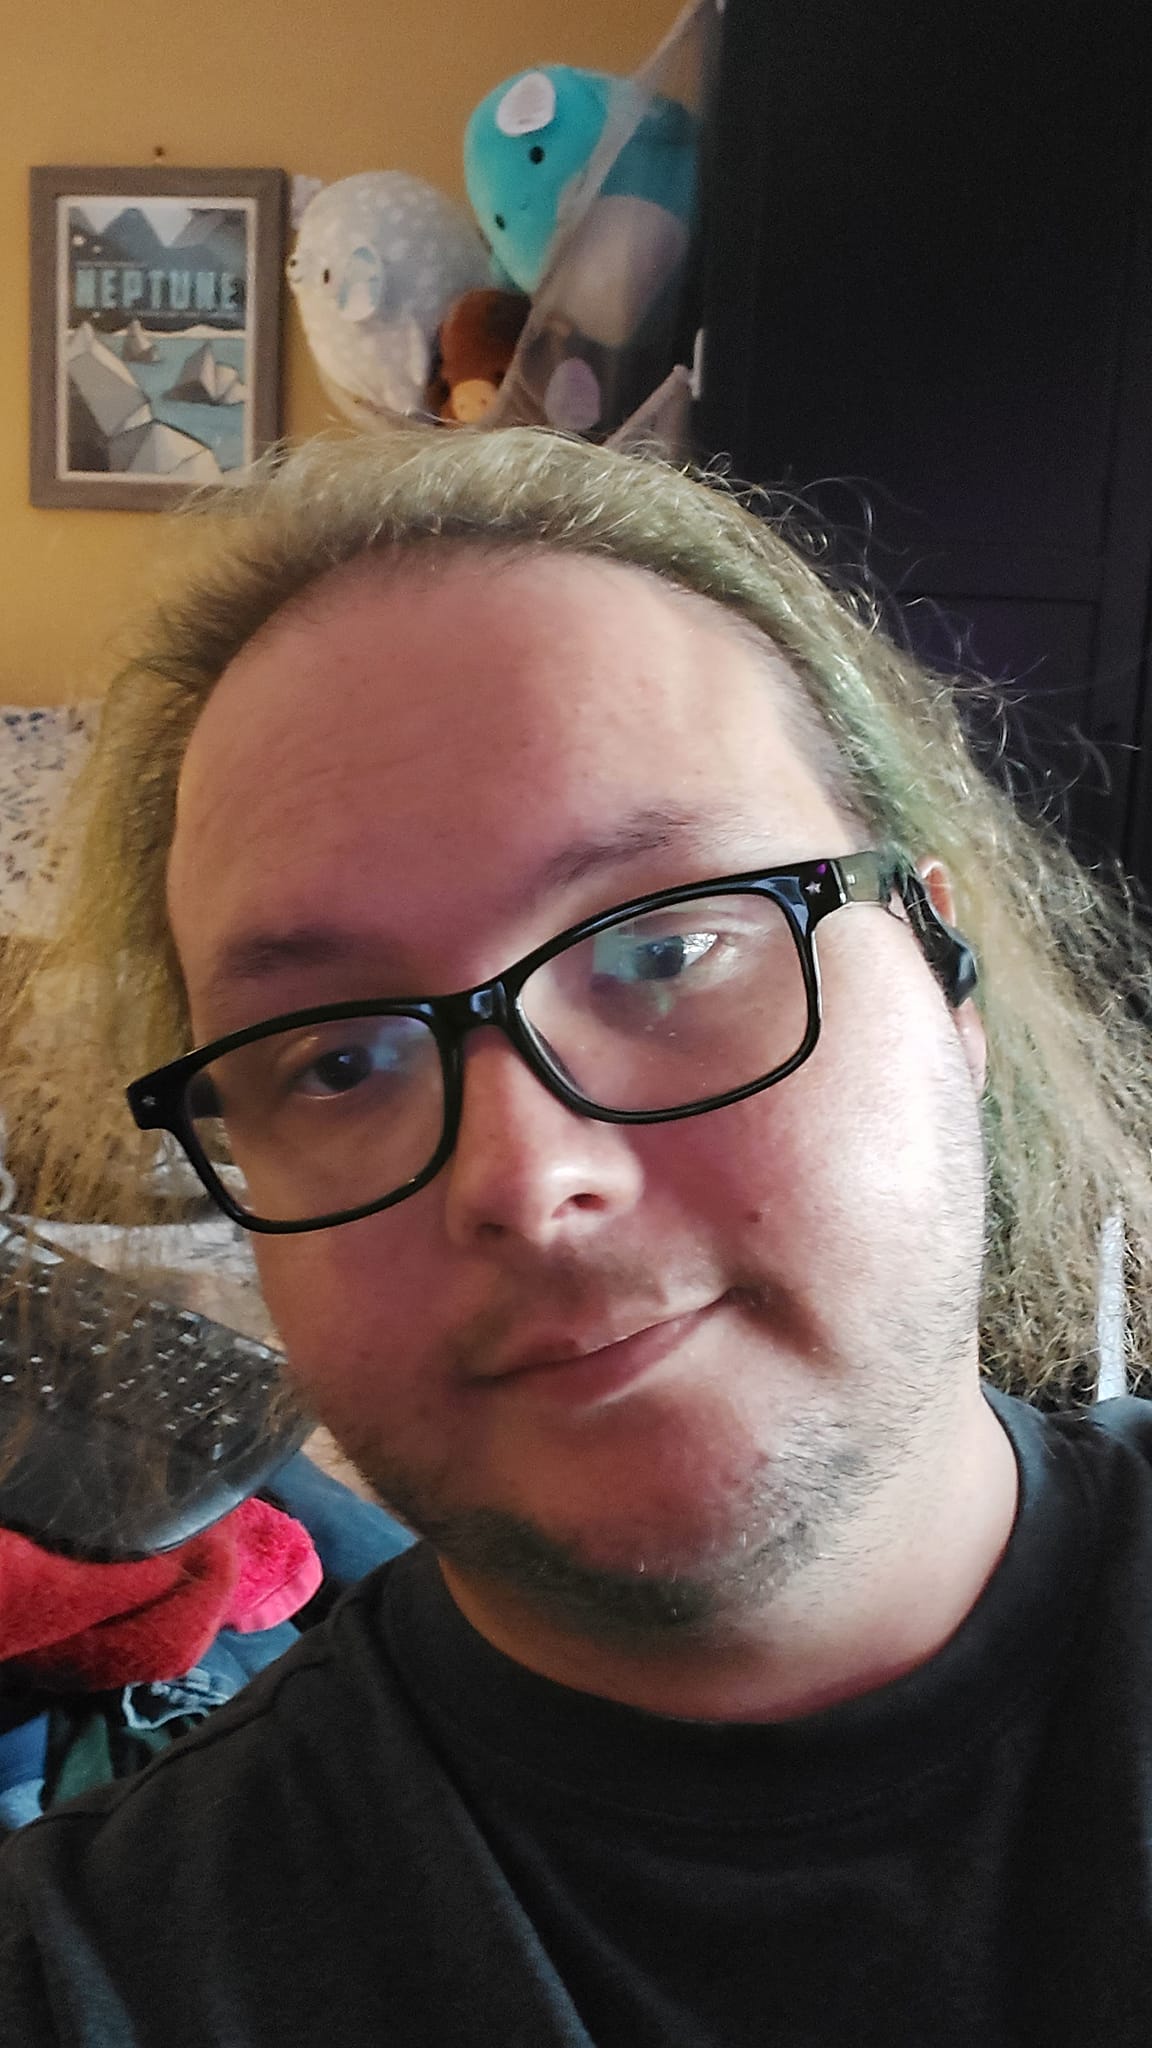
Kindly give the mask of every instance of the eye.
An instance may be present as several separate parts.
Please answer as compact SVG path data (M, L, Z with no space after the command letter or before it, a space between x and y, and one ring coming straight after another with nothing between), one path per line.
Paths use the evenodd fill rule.
M365 1104L377 1106L422 1077L434 1042L426 1027L407 1018L377 1020L375 1024L338 1024L304 1036L289 1034L277 1053L277 1040L272 1041L273 1070L269 1092L285 1104L297 1099L322 1102L362 1093Z
M643 982L668 981L680 978L722 944L721 934L696 932L671 934L647 939L640 943L630 941L620 947L610 959L609 971L621 982Z
M541 145L537 144L531 147L528 153L530 162L537 164L543 161L545 156L544 148Z
M374 1063L371 1049L362 1045L349 1045L320 1055L300 1078L298 1085L301 1093L312 1095L336 1095L345 1093L358 1086L372 1074Z
M506 228L506 218L501 214L494 215L494 224L496 228L502 231Z
M325 266L321 273L321 281L324 286L329 285L331 278L331 272L329 267Z

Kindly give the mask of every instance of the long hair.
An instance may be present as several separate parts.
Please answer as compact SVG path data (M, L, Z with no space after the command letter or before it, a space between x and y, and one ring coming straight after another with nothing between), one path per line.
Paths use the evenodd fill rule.
M184 520L182 589L154 611L106 698L101 728L73 802L55 886L55 930L29 974L14 974L6 991L0 1086L13 1169L36 1212L146 1221L156 1151L130 1127L123 1084L190 1044L185 998L165 912L165 876L181 757L202 706L232 658L282 606L337 568L371 556L393 563L427 548L544 549L635 565L722 607L785 654L796 675L807 722L820 729L832 789L871 833L911 861L931 853L945 862L954 883L958 922L980 960L979 1002L990 1047L983 1113L989 1199L981 1335L982 1370L1001 1387L1033 1397L1079 1399L1096 1381L1100 1243L1109 1217L1123 1215L1129 1300L1126 1346L1134 1386L1152 1359L1152 1079L1148 1063L1149 953L1134 904L1115 876L1099 880L1076 862L1049 823L1024 816L978 764L958 712L956 685L927 673L885 637L869 604L837 595L760 511L736 492L640 453L626 456L533 429L449 433L404 427L389 437L324 439L266 463L249 482L214 495L206 516Z

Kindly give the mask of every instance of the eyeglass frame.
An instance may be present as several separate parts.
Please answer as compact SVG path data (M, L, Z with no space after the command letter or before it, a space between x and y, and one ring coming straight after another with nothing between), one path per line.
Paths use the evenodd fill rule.
M898 890L931 967L942 977L949 1002L956 1008L977 985L976 962L965 941L938 916L916 871L892 852L868 852L742 872L644 894L569 926L492 978L467 990L434 997L374 999L309 1007L277 1016L203 1044L135 1081L126 1089L127 1103L140 1130L161 1129L176 1139L209 1195L232 1221L259 1235L298 1234L360 1220L412 1197L436 1177L455 1149L463 1110L464 1040L471 1030L485 1026L500 1028L533 1074L566 1107L595 1121L627 1126L675 1122L736 1104L790 1077L814 1052L823 1020L819 962L814 943L815 928L834 911L851 903L887 905ZM765 894L783 911L795 941L806 990L809 1024L798 1051L785 1063L757 1080L701 1101L659 1111L610 1109L594 1103L569 1086L544 1057L518 1002L523 986L537 970L569 948L629 918L694 900L732 894ZM277 1221L256 1217L235 1201L207 1158L186 1108L188 1086L196 1074L224 1055L267 1037L313 1024L387 1016L413 1017L429 1027L439 1051L444 1096L442 1138L427 1166L399 1188L367 1204L299 1221Z

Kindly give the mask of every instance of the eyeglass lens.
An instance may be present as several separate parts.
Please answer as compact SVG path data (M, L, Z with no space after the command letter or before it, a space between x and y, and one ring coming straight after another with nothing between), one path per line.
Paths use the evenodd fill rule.
M804 1043L809 1021L808 996L797 939L782 908L761 893L723 893L641 913L576 942L538 967L522 986L518 1011L540 1062L591 1107L652 1114L693 1106L751 1085L790 1063ZM202 1149L235 1201L249 1214L269 1222L295 1222L361 1208L399 1190L427 1169L442 1140L445 1089L439 1049L429 1025L417 1017L381 1016L332 1021L271 1033L211 1061L191 1082L186 1105Z

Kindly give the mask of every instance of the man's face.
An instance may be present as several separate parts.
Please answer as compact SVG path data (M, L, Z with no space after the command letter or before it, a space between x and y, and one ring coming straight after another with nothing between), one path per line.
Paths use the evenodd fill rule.
M624 1128L579 1117L549 1094L495 1027L469 1036L462 1122L454 1155L431 1184L392 1210L312 1234L254 1240L267 1299L305 1398L397 1510L457 1561L598 1583L728 1587L778 1580L926 1442L937 1441L973 1378L984 1193L977 1107L980 1031L971 1005L950 1013L906 922L880 905L840 909L819 928L825 1019L816 1052L792 1077L743 1103L681 1122ZM487 979L568 925L644 892L757 867L865 851L862 829L839 813L791 735L784 662L756 654L720 613L621 567L535 555L504 563L458 557L420 574L342 573L279 616L233 663L202 715L185 762L170 873L170 913L200 1041L313 1003L451 992ZM261 940L242 971L221 968L241 940Z

